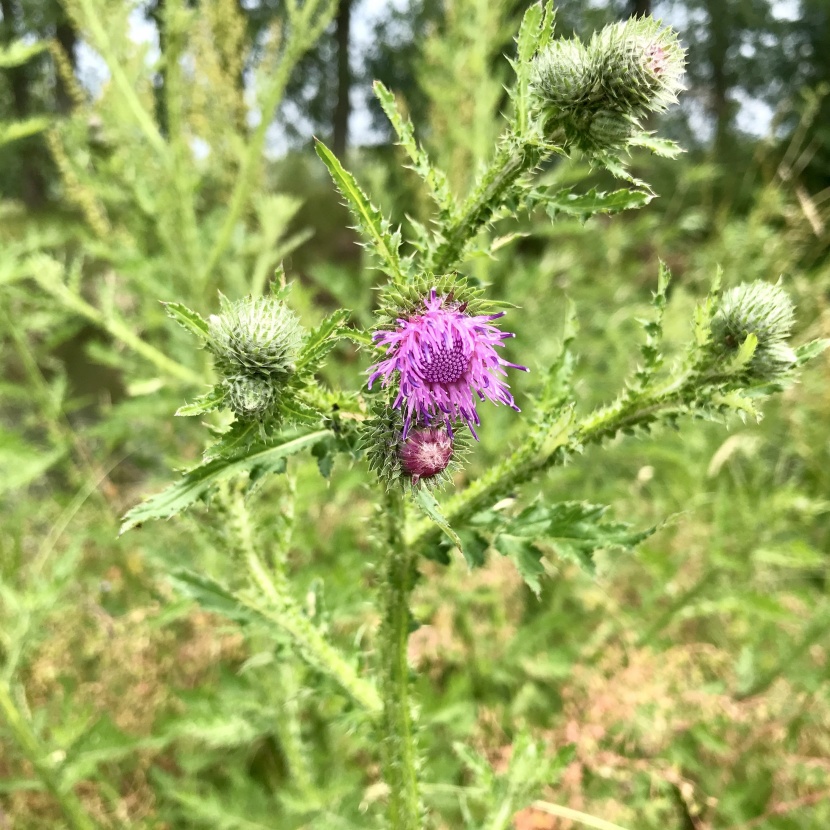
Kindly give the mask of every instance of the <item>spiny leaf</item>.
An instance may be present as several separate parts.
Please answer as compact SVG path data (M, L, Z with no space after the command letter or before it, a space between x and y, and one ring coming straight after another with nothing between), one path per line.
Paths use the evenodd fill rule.
M600 213L608 214L630 209L640 208L647 204L654 198L653 194L645 190L623 188L609 193L599 191L595 188L584 194L573 193L571 188L565 188L553 193L541 193L534 196L534 201L544 205L549 217L554 218L560 213L585 219Z
M346 337L348 330L345 324L351 313L348 309L339 309L329 316L317 327L311 331L304 343L296 362L296 369L298 373L314 373L319 367L325 357L337 343L337 341Z
M195 398L191 403L181 406L175 413L176 416L192 416L204 414L215 410L222 406L226 395L226 389L221 385L218 384L209 391Z
M347 202L348 206L358 222L360 229L367 238L372 249L380 261L382 270L396 282L403 283L406 279L402 271L399 252L400 234L391 232L391 225L371 203L365 193L361 190L352 174L345 170L333 153L318 139L316 145L316 152L327 166L336 186Z
M483 552L478 544L468 534L468 541L473 541L472 545L465 546L460 535L452 528L443 514L437 501L432 493L422 486L415 495L415 501L431 521L439 527L453 545L458 548L471 568L482 564L483 558Z
M796 366L801 366L823 353L830 345L830 339L824 338L820 338L807 343L795 349L796 361Z
M446 217L452 217L457 209L451 192L446 174L432 165L428 155L418 143L415 138L413 125L409 119L403 116L399 110L393 93L379 81L374 81L373 90L398 137L400 146L404 148L413 163L413 169L427 185L431 196Z
M495 539L494 546L501 554L511 559L525 582L538 597L541 591L540 577L544 574L544 567L541 561L542 555L532 540L506 533L501 533Z
M509 60L516 74L516 85L510 93L514 105L516 132L519 136L525 137L529 135L533 123L529 117L532 109L530 89L530 81L532 73L532 62L537 52L548 44L552 35L555 13L552 0L543 4L541 1L528 7L523 17L517 38L517 56L515 60Z
M654 154L661 157L673 159L685 152L676 142L666 139L657 138L649 133L642 133L629 139L628 143L633 146L638 146L647 149Z
M312 447L319 441L331 434L329 430L318 430L313 432L283 437L283 442L275 445L253 444L239 455L229 458L220 457L187 471L178 482L132 509L125 515L120 534L146 521L171 517L181 512L206 495L218 483L243 473L256 471L260 475L271 470L279 470L287 457Z
M250 623L257 615L243 604L230 589L207 575L184 568L175 568L168 577L178 592L191 599L204 609L242 624Z
M163 305L167 314L189 332L204 340L208 338L209 330L208 323L197 312L193 311L181 303L173 302L164 302Z

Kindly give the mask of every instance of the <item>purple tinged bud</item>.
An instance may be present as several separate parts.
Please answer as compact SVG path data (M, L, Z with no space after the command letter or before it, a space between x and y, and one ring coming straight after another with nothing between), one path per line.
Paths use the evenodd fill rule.
M449 465L453 455L453 443L451 435L443 428L412 429L400 448L399 455L402 470L410 476L413 484L417 484L422 479L429 479L443 472Z

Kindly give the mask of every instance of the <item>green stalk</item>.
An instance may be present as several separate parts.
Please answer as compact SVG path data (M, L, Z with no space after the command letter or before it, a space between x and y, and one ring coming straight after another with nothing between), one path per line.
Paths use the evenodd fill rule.
M560 419L558 427L546 434L531 434L516 451L443 505L443 512L450 525L462 524L478 512L485 510L514 489L556 465L562 463L569 453L576 452L586 445L614 436L621 431L649 421L655 413L667 411L678 405L692 393L690 386L704 386L716 378L702 379L690 372L673 381L657 387L637 398L623 396L615 402L586 416L578 425L574 426L569 418ZM426 520L416 524L408 538L410 547L418 550L435 542L441 531Z
M255 551L249 551L246 556L248 567L254 581L260 589L268 604L259 603L254 600L245 600L246 605L287 634L293 642L302 658L310 665L330 677L372 716L380 716L382 704L377 691L371 683L359 676L352 665L323 636L318 629L301 611L289 590L286 580L277 573L268 571Z
M20 749L32 765L42 783L57 801L69 827L73 830L95 830L95 825L86 813L80 801L71 789L64 789L61 785L60 779L54 767L48 761L48 750L43 746L29 723L13 700L9 686L0 681L0 714L12 733Z
M383 700L382 769L384 778L389 788L388 814L391 830L420 830L423 826L425 813L420 797L417 773L418 764L410 697L409 668L407 655L410 615L409 603L416 576L416 552L404 542L402 531L406 519L401 493L389 492L386 499L386 529L381 603L382 617L379 638L381 693Z
M499 145L495 157L462 207L460 214L443 235L443 241L433 254L431 269L436 274L448 273L461 259L466 245L492 217L496 210L501 207L507 193L520 177L538 165L544 154L542 148L537 144L517 140L511 133Z

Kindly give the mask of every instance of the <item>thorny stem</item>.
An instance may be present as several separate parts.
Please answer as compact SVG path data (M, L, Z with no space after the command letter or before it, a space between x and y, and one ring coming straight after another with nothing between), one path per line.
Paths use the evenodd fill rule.
M249 551L246 556L249 571L268 604L250 600L246 603L261 616L285 632L293 642L299 654L307 663L330 677L372 716L380 716L382 704L377 691L371 683L359 676L354 668L303 613L289 591L285 577L268 570L255 551Z
M550 432L532 434L508 457L448 501L442 509L446 518L451 525L462 524L477 513L490 507L499 499L551 467L562 463L568 454L650 420L656 413L670 410L682 402L690 392L691 386L705 386L718 378L701 379L692 371L653 389L648 394L635 398L623 396L613 403L591 413L575 426L569 417L560 419ZM415 526L407 539L413 549L423 549L434 542L440 531L428 522L422 521Z
M71 830L95 830L95 825L86 813L80 801L71 789L62 787L59 774L48 759L48 750L43 746L27 720L13 699L9 685L0 681L0 715L9 728L23 753L32 765L41 781L58 803Z
M431 270L437 274L446 273L462 258L465 246L492 217L494 213L502 204L508 190L521 176L534 168L542 160L544 149L537 143L519 141L511 134L500 144L495 157L475 188L465 201L459 216L444 234L444 239L434 254Z
M417 753L410 699L409 669L407 651L410 616L409 602L416 576L416 552L405 544L402 532L405 520L403 498L399 492L389 492L386 497L385 511L384 560L381 592L382 614L379 641L381 692L383 700L382 739L383 776L389 788L388 814L391 830L419 830L423 825L424 811L420 796L417 775Z

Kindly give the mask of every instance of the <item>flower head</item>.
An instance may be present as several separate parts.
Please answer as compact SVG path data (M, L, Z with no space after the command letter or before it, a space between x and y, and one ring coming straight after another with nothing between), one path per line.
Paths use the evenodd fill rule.
M506 383L498 377L507 375L505 366L527 371L526 367L505 361L495 350L514 334L500 331L491 321L502 317L503 313L473 316L466 314L466 304L455 305L450 296L440 296L433 288L424 302L425 310L411 315L408 319L397 318L398 327L391 331L377 331L372 337L378 345L388 346L387 357L370 368L369 388L381 376L383 386L389 386L397 372L400 386L393 407L406 409L402 436L405 441L413 421L427 426L437 419L443 419L452 438L452 421L463 419L477 439L474 426L480 424L475 397L505 404L519 412Z

